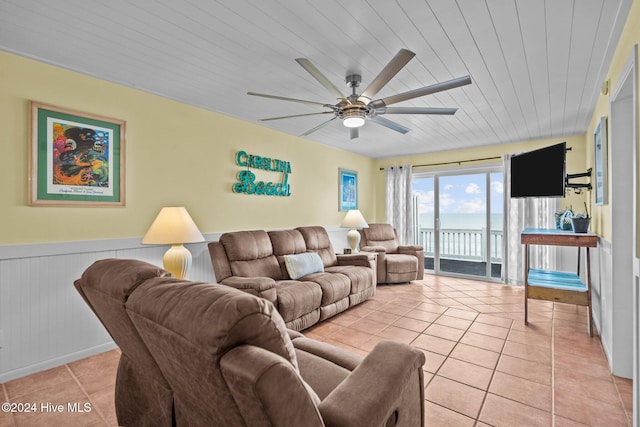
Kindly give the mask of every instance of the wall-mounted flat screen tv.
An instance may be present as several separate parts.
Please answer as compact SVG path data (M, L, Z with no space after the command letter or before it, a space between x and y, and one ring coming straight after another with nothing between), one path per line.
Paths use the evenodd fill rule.
M510 160L511 168L511 197L515 198L532 197L564 197L566 181L566 142L519 154L512 155Z

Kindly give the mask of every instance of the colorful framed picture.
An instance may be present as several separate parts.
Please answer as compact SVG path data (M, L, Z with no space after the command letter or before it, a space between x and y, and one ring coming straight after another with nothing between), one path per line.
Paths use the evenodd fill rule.
M125 121L89 114L30 101L29 191L29 205L67 206L114 206L121 207L125 205Z
M595 204L598 205L604 205L608 203L607 178L608 174L607 161L608 163L607 142L607 121L606 117L601 117L594 131L594 154Z
M345 211L358 209L358 177L357 172L339 168L339 211Z

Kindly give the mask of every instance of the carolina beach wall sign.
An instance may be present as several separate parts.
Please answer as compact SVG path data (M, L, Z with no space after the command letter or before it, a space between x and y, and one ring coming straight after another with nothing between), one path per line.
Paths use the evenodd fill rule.
M246 168L238 173L237 177L238 181L233 186L233 193L239 193L259 195L288 197L291 195L290 186L288 182L288 176L291 172L291 167L290 162L277 159L250 154L244 151L238 151L236 154L236 162L238 166ZM264 181L260 181L256 182L256 176L250 169L255 169L278 173L282 173L280 182Z

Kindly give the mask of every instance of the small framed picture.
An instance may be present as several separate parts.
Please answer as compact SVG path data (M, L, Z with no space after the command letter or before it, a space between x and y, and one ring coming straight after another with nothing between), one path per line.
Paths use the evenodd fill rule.
M358 209L358 176L357 172L339 168L339 183L338 187L339 199L339 211L346 211Z
M125 205L125 161L124 157L125 135L125 121L119 120L30 101L29 180L29 205L70 206L114 206L121 207Z
M607 121L606 117L601 117L594 131L594 156L595 200L595 205L604 205L608 203L608 186L607 182L608 174L607 161L608 163L607 142Z

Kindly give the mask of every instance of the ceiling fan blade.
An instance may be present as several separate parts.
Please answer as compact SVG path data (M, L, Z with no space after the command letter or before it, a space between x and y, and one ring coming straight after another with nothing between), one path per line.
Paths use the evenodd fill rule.
M443 82L417 89L398 94L385 98L373 101L368 105L374 108L379 108L396 103L450 89L459 87L465 85L471 84L471 79L469 75Z
M457 108L440 108L418 107L383 107L375 110L375 114L418 114L441 115L451 115L456 114Z
M325 107L334 108L333 105L316 102L292 98L266 94L253 92L247 92L247 95L256 96L280 100L296 102L309 104L325 106Z
M349 128L350 140L352 140L358 138L359 138L359 128Z
M323 111L325 112L311 113L299 114L275 117L260 119L260 121L269 121L283 119L298 117L308 116L326 114L334 114L334 112L332 111Z
M395 131L405 134L410 131L410 129L390 120L377 116L370 118L370 120L378 124L386 127Z
M309 73L319 82L327 89L334 94L336 98L340 99L350 104L351 104L334 84L329 81L327 77L318 70L308 59L304 58L297 58L296 61Z
M316 131L329 124L329 123L337 118L337 116L334 116L334 117L325 122L324 122L317 126L301 134L301 136L306 136Z
M367 105L372 99L379 91L383 87L415 56L415 53L405 49L401 49L383 69L374 79L357 99Z

